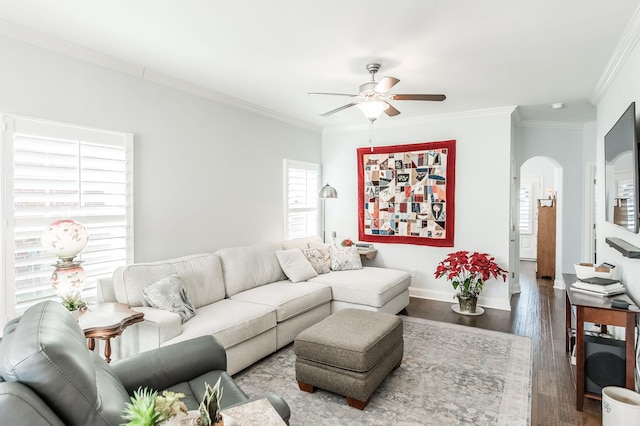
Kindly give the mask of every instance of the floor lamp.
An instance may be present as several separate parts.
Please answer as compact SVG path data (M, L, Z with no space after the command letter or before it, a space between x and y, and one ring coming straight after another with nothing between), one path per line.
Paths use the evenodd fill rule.
M325 207L326 199L331 198L337 198L338 196L336 189L331 186L327 183L326 185L322 187L319 191L319 197L322 201L322 233L323 241L326 243L325 214Z

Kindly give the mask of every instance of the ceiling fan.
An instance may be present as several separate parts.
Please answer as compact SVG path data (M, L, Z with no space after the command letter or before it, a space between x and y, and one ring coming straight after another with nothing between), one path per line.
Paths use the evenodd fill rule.
M442 94L388 94L387 92L399 82L397 78L385 76L378 82L375 81L375 75L380 69L380 64L375 63L371 63L366 66L367 71L371 74L371 81L365 83L360 86L358 94L329 93L321 92L313 92L308 94L345 96L357 99L350 103L327 112L321 115L326 117L353 106L357 106L371 122L375 121L383 112L392 117L401 113L387 101L402 101L406 100L425 101L444 101L447 97Z

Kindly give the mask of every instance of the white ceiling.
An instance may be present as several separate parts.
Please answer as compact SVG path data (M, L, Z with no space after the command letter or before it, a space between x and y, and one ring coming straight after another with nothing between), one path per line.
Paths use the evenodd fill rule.
M365 67L370 61L383 64L377 78L388 75L402 80L389 93L446 93L445 102L394 101L393 105L403 113L393 119L383 115L379 121L394 120L519 105L522 120L569 122L594 121L595 109L590 103L604 86L602 78L611 71L611 60L621 53L619 46L629 24L633 22L640 0L383 0L242 0L224 1L198 0L0 0L0 33L81 56L118 58L111 63L127 64L128 71L176 86L187 81L191 90L202 90L203 94L316 129L364 125L368 123L358 108L349 108L328 119L319 115L348 102L350 98L306 94L311 91L357 93L359 85L370 80ZM550 103L565 103L562 109L551 109Z

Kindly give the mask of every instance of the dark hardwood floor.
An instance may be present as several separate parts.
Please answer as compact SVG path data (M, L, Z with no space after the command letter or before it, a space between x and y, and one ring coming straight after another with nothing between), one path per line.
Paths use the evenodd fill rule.
M531 410L531 425L601 425L601 402L596 400L585 399L583 412L576 411L576 396L575 367L570 364L569 354L565 352L565 291L553 289L553 281L548 279L535 279L535 263L522 261L520 274L521 293L513 296L511 302L511 312L486 308L482 316L463 316L452 311L451 303L412 298L406 312L410 316L527 336L532 338L533 362Z

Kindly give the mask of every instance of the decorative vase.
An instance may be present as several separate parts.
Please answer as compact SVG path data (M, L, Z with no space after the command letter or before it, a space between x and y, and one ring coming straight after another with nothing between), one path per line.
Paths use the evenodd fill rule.
M465 296L461 294L457 294L456 296L458 299L460 310L460 312L476 313L477 300L477 296Z
M78 309L71 311L69 311L70 313L77 322L78 320L83 313L88 309L84 308L80 308L82 309Z

